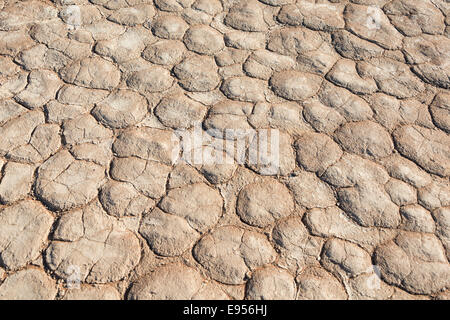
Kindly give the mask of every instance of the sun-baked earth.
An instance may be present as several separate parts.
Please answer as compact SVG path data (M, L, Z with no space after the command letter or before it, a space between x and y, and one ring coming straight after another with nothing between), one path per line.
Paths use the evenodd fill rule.
M450 299L450 2L446 0L0 0L0 299ZM252 143L239 136L239 129L260 132L270 128L279 132L279 165L275 170L246 160L223 163L172 162L175 146L174 133L203 130L216 145L231 139L243 141L247 151ZM220 154L213 145L199 147Z

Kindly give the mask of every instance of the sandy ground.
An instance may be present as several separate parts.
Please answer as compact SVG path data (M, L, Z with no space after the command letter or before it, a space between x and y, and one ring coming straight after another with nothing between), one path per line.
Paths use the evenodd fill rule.
M450 2L442 0L81 0L28 1L0 0L0 299L450 299L450 273Z

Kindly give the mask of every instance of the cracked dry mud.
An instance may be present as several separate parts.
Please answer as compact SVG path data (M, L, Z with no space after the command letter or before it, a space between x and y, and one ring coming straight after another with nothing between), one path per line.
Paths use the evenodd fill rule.
M0 299L450 299L450 2L443 0L0 0ZM176 132L193 132L198 128L213 142L198 148L223 156L217 146L228 140L242 140L249 151L253 142L239 135L244 131L278 130L279 164L275 171L247 160L228 163L173 162Z

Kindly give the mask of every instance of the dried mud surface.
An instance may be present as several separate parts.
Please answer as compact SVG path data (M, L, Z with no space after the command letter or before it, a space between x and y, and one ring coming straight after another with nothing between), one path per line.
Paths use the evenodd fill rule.
M0 0L0 299L450 299L450 2L441 0L80 0L26 1ZM247 150L251 141L238 136L242 132L279 132L279 163L274 172L260 163L241 162L219 163L173 161L176 132L191 133L199 129L213 142L198 148L220 153L218 146L228 139L243 141Z

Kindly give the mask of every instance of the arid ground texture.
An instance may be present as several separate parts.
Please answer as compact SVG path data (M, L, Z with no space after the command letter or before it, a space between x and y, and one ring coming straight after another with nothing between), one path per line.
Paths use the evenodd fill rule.
M433 299L450 300L450 0L0 0L0 299Z

